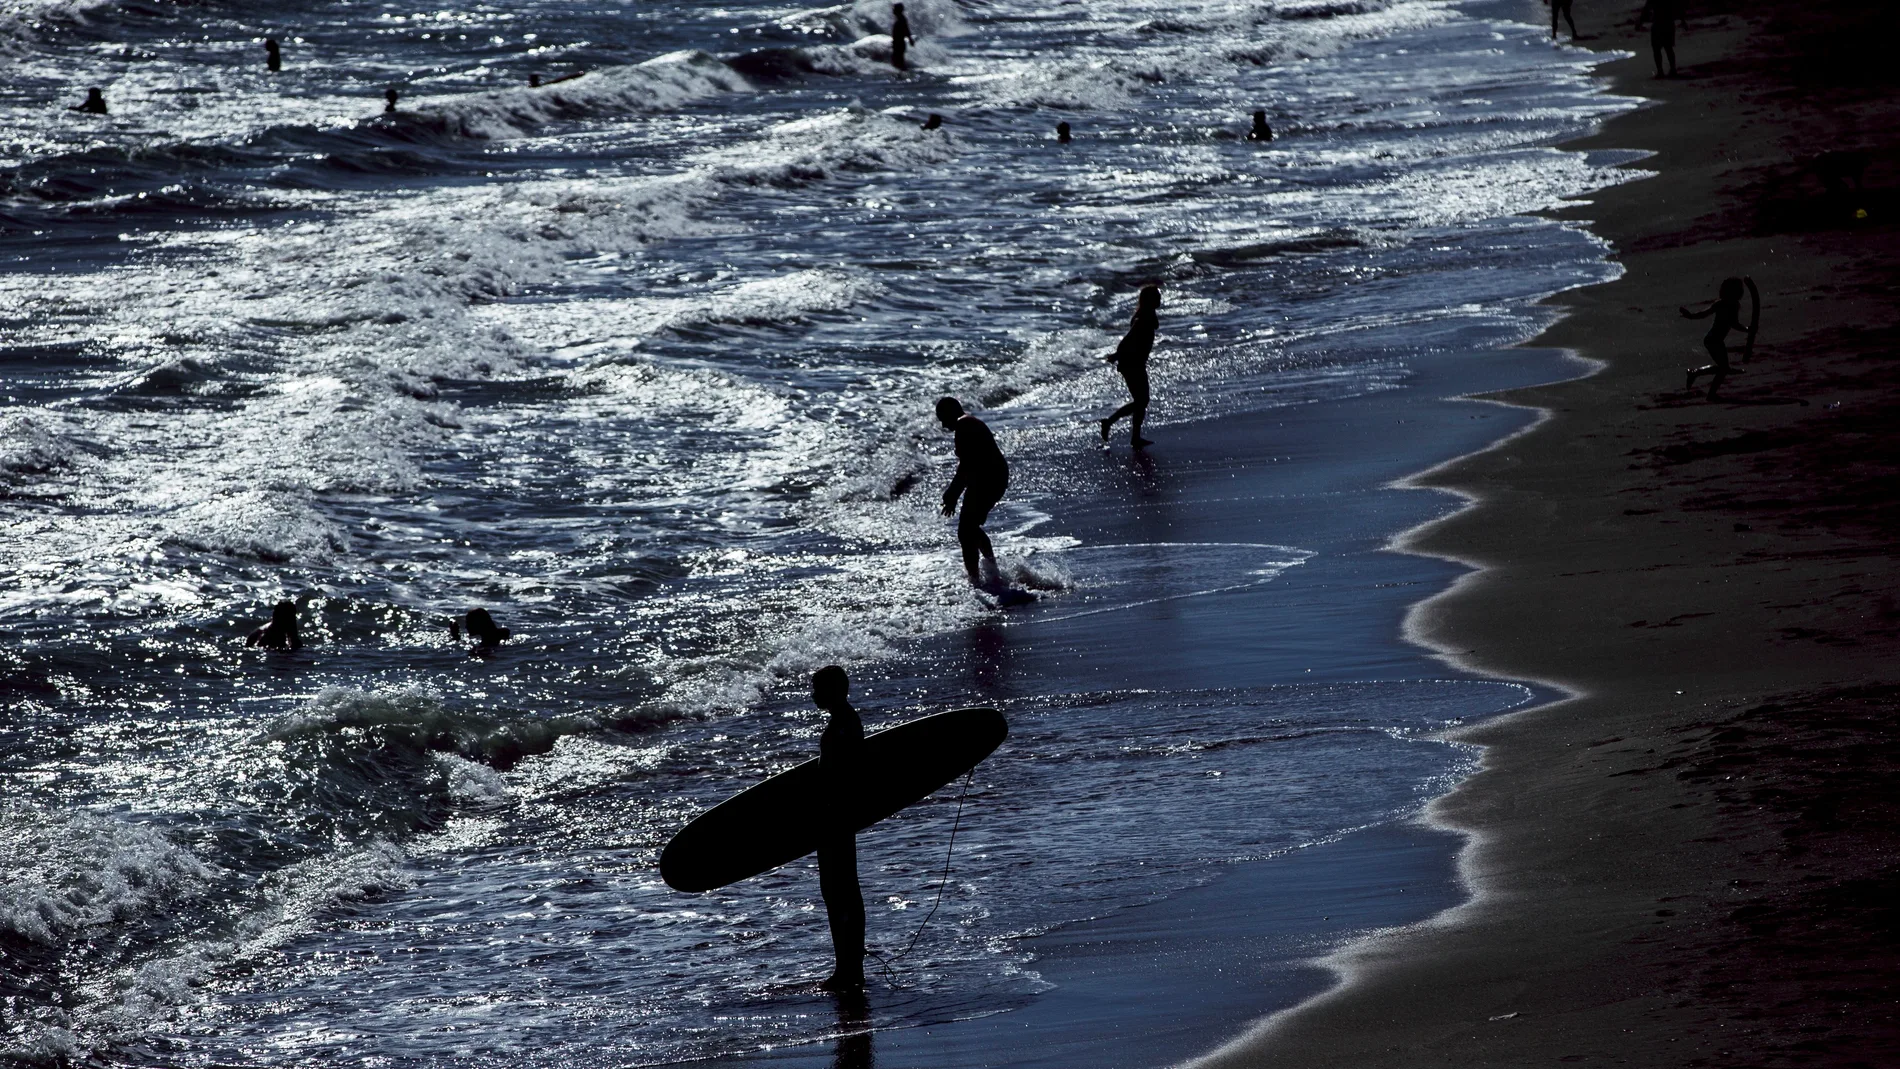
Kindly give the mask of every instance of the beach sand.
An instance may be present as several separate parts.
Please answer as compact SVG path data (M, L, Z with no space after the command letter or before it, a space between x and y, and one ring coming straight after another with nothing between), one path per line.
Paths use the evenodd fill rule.
M1614 243L1623 278L1556 297L1567 316L1531 345L1568 347L1604 366L1586 379L1494 396L1549 413L1533 430L1412 480L1470 496L1471 508L1408 534L1402 547L1477 569L1411 613L1408 632L1459 666L1562 686L1575 697L1469 728L1460 738L1486 746L1482 770L1432 807L1433 821L1471 837L1460 862L1473 899L1428 923L1358 941L1329 959L1343 981L1322 997L1270 1018L1200 1066L1892 1065L1900 1049L1900 755L1900 568L1900 343L1895 313L1897 148L1893 9L1774 1L1697 11L1677 44L1683 78L1653 81L1646 39L1625 28L1637 4L1576 5L1591 47L1642 51L1604 67L1622 89L1654 100L1571 149L1648 149L1650 178L1599 192L1567 214ZM1713 403L1682 388L1706 323L1678 319L1676 307L1709 299L1724 276L1747 274L1761 284L1763 324L1755 352ZM1865 190L1828 195L1809 161L1826 150L1866 150Z

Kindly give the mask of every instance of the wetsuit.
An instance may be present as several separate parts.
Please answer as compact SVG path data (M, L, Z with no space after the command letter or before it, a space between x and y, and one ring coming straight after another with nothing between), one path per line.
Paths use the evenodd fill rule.
M857 866L854 828L850 826L849 805L858 786L864 734L859 714L846 702L829 710L831 718L820 739L820 768L829 794L823 819L832 827L818 849L821 893L827 909L836 960L835 980L847 987L862 981L866 920Z
M988 427L979 419L967 413L957 419L954 426L955 451L959 461L957 472L944 496L946 511L962 496L957 528L966 570L974 577L978 572L978 555L993 557L993 550L982 526L1008 487L1009 467Z
M907 44L913 37L906 15L898 12L894 17L892 28L892 64L898 70L907 70L906 54Z

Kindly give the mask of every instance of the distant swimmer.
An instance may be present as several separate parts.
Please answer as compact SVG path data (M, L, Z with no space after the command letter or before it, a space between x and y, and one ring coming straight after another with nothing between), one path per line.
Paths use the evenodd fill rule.
M1706 302L1702 310L1693 312L1687 307L1678 308L1682 317L1692 319L1715 317L1703 341L1712 363L1701 367L1687 369L1685 389L1693 390L1697 378L1705 373L1713 375L1707 396L1709 400L1716 400L1721 385L1731 370L1726 343L1727 336L1732 330L1745 330L1751 350L1755 331L1759 321L1759 294L1751 277L1745 276L1740 278L1731 277L1722 281L1716 299ZM1740 303L1745 287L1754 305L1750 325L1741 327Z
M1114 423L1125 416L1131 417L1131 445L1138 449L1151 444L1141 433L1150 396L1147 364L1158 328L1158 311L1162 298L1158 285L1150 283L1141 289L1128 331L1114 352L1104 358L1115 363L1131 394L1131 401L1100 422L1101 439L1106 443Z
M825 812L820 817L830 829L817 848L821 894L826 907L834 947L835 969L822 986L830 990L854 990L864 987L863 962L865 955L866 917L857 865L855 833L846 814L860 781L864 733L860 716L848 701L849 681L843 668L835 665L822 668L812 676L812 697L816 705L831 715L820 739L819 766L828 796Z
M996 570L993 546L982 526L1006 490L1009 479L1009 467L986 424L966 412L960 402L952 397L942 397L936 402L935 413L945 428L954 432L955 452L959 462L956 474L943 494L942 511L944 515L958 514L957 530L964 566L972 584L981 587L985 583L979 560L986 561L993 574ZM963 498L960 513L957 506L960 494Z
M931 113L921 128L926 131L938 130L943 124L943 117L939 114Z
M892 64L899 71L907 70L906 53L908 46L916 43L902 3L892 5L893 22L891 31L892 43Z
M530 88L537 88L541 86L541 79L538 73L530 73L528 83Z
M1578 32L1572 16L1572 0L1547 0L1551 8L1551 27L1550 36L1553 41L1557 38L1559 17L1568 23L1573 41L1578 38Z
M399 94L398 90L392 87L387 89L384 95L386 102L385 113L393 113L397 111L397 103L399 99Z
M1072 135L1070 123L1063 121L1057 124L1056 129L1057 139L1060 144L1068 144L1072 142Z
M248 647L263 647L269 649L292 650L300 649L302 644L299 632L296 606L291 600L280 600L273 608L271 620L268 624L251 632L246 641Z
M275 38L267 37L264 42L264 46L266 53L268 70L272 72L280 72L282 65L281 51L279 44Z
M1247 136L1248 140L1267 142L1273 140L1273 134L1266 118L1266 112L1262 110L1254 110L1252 118L1252 128Z
M1650 38L1656 78L1677 76L1677 64L1674 46L1677 27L1687 28L1682 0L1646 0L1636 19L1635 28L1641 30L1646 22L1650 22ZM1664 72L1664 59L1666 55L1668 63L1667 76Z
M452 638L459 642L464 625L469 635L477 642L477 652L491 651L503 641L511 637L511 630L496 625L490 613L485 608L477 607L467 611L462 622L451 618L449 626Z
M85 113L103 115L108 114L108 109L101 88L89 88L86 100L81 104L70 107L68 110Z

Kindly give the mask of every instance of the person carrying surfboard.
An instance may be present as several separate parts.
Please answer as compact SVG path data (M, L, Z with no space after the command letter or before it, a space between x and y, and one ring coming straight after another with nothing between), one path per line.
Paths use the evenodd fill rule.
M958 470L943 495L942 514L958 516L957 530L963 562L972 585L982 588L985 583L979 560L987 562L992 575L997 574L993 545L982 526L1008 487L1009 467L987 425L966 411L956 398L945 396L936 401L936 415L945 428L954 433ZM958 497L962 496L962 508L958 511Z
M817 849L821 894L826 906L834 948L835 970L822 985L826 990L843 991L862 989L865 951L866 916L857 869L855 830L847 812L858 787L864 740L862 721L848 700L849 682L844 669L835 665L822 668L811 677L813 702L831 715L820 739L819 768L826 792L824 820L829 830Z

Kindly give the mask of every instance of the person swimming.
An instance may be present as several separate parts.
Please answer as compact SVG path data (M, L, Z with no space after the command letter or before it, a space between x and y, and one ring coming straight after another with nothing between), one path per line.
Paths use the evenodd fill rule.
M826 908L834 949L835 969L822 986L829 990L854 990L864 987L863 964L865 956L866 916L857 864L855 830L843 816L860 779L864 733L861 717L848 701L849 681L844 669L832 664L815 672L811 681L813 702L831 716L820 738L819 770L826 789L825 812L818 816L829 829L817 849L821 895Z
M916 40L912 32L902 2L892 5L893 20L891 32L892 44L892 64L899 71L907 70L906 53L908 45L915 44Z
M997 571L993 546L982 526L1007 489L1010 469L986 423L967 413L956 398L945 396L936 401L935 414L944 427L954 433L955 451L959 461L957 471L942 498L942 514L958 516L957 530L964 566L972 584L980 587L985 584L980 562L987 562L992 573ZM963 498L960 512L958 508L959 495Z
M386 102L385 113L393 113L397 111L397 103L399 99L399 91L392 87L387 89L384 95Z
M108 108L101 89L97 87L88 88L88 98L81 104L70 107L68 110L85 113L103 115L108 114Z
M1072 142L1071 126L1068 122L1062 121L1057 124L1056 129L1057 139L1060 144L1068 144Z
M280 45L274 37L267 37L264 42L268 70L272 72L280 72L282 63Z
M478 607L468 610L461 622L451 617L449 625L452 638L460 642L464 625L469 635L477 642L476 652L481 653L491 651L503 641L511 638L511 630L497 626L489 612L485 608Z
M1150 283L1141 289L1129 329L1115 351L1104 358L1115 363L1131 394L1131 400L1108 417L1099 421L1102 441L1108 442L1113 424L1125 416L1131 418L1131 445L1138 449L1153 443L1141 434L1150 397L1150 390L1147 364L1158 328L1158 309L1162 303L1158 284Z
M940 114L930 113L921 128L926 131L938 130L943 124L943 119Z
M1711 364L1687 369L1685 389L1693 391L1697 377L1705 374L1713 374L1707 397L1710 401L1717 400L1719 388L1731 370L1725 338L1732 330L1741 329L1752 336L1756 323L1740 326L1740 302L1745 290L1754 291L1752 276L1726 278L1720 285L1717 298L1707 302L1701 311L1692 312L1688 307L1678 308L1681 317L1691 319L1715 318L1702 341L1711 358Z
M250 633L246 640L246 647L263 647L268 649L291 650L301 649L302 642L299 631L296 606L291 600L280 600L273 608L270 622Z
M1248 140L1267 142L1273 140L1273 134L1266 120L1266 112L1262 110L1254 110L1252 118L1252 128L1247 136Z

